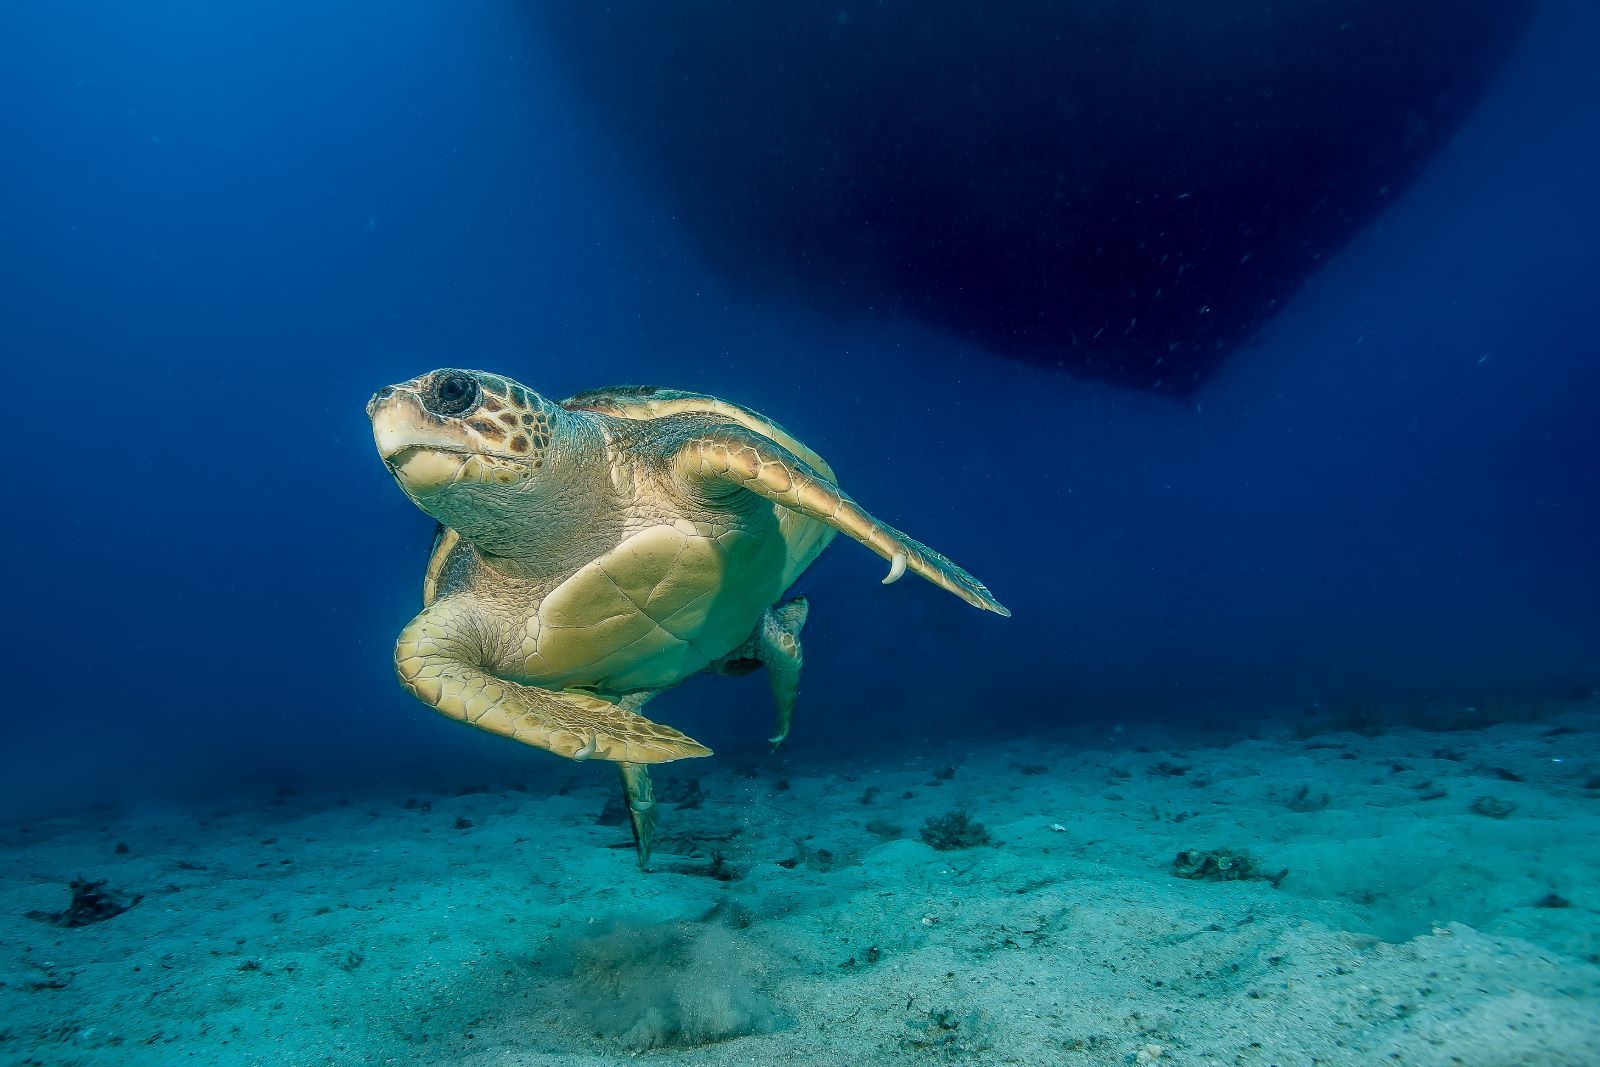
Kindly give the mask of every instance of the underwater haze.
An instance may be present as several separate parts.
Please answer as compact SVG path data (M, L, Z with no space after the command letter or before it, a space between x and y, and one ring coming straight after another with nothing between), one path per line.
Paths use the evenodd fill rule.
M0 316L9 398L10 675L0 713L0 855L10 856L0 928L0 1063L605 1063L646 1048L694 1063L1589 1064L1600 1035L1600 333L1600 12L1583 0L1544 0L1457 127L1400 193L1323 262L1198 391L1177 399L1014 360L892 305L829 306L730 274L574 68L567 42L530 4L9 1L0 10ZM766 681L695 677L653 701L649 714L718 751L662 770L657 870L637 871L625 825L600 821L616 776L447 721L395 684L394 639L417 611L435 522L405 498L376 452L364 405L379 388L443 367L487 369L557 400L595 387L646 383L714 394L769 415L822 455L864 508L971 570L1013 614L982 614L914 576L883 587L884 561L840 536L794 587L810 599L802 690L790 738L772 754ZM132 906L79 929L57 912L80 876Z

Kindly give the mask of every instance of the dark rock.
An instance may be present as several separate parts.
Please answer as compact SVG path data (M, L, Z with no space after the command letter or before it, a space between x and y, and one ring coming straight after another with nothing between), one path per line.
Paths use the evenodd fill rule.
M1503 819L1508 817L1517 810L1517 805L1513 802L1490 796L1478 796L1470 803L1469 808L1475 814L1494 819Z
M89 881L80 877L70 882L71 900L65 911L53 913L35 911L27 913L29 918L66 927L79 927L105 921L123 913L143 900L142 895L135 895L123 903L106 888L106 880Z
M992 838L986 827L974 820L966 809L958 808L939 816L931 816L924 823L920 831L920 836L924 843L937 850L944 851L963 849L992 844Z
M1192 880L1213 881L1238 881L1258 879L1267 881L1276 889L1289 872L1286 867L1274 874L1264 872L1257 861L1244 851L1227 849L1208 850L1186 849L1176 854L1171 865L1171 873L1176 877Z

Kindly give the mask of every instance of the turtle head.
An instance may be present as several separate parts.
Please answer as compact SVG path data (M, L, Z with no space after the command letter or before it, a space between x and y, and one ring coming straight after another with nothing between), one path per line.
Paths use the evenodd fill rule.
M569 412L514 381L487 372L446 368L379 390L366 405L377 450L399 485L418 506L472 542L490 547L524 526L519 520L548 507L550 493L567 480L559 438Z

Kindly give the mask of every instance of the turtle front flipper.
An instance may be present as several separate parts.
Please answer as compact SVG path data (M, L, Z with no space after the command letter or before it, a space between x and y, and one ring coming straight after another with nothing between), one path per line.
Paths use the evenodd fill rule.
M708 426L700 420L676 454L677 469L686 480L704 486L729 486L750 491L774 503L806 515L831 526L868 547L892 564L884 584L894 582L908 569L978 608L1006 616L1010 614L980 581L940 553L875 518L823 474L777 442L736 424Z
M638 764L660 763L682 758L711 755L709 749L676 730L587 692L546 690L497 677L483 669L483 627L474 611L446 599L421 612L401 633L395 651L396 670L401 684L426 704L449 717L575 760L599 759Z
M708 665L706 671L727 675L744 675L764 665L767 669L769 682L777 711L775 733L768 741L775 747L783 742L789 733L793 710L797 697L803 658L799 635L807 619L809 607L806 597L795 597L769 608L748 640L719 660Z

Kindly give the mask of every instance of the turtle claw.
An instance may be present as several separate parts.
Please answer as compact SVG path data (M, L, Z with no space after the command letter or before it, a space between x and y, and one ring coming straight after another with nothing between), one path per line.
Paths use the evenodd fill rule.
M583 747L573 754L572 759L576 761L585 761L591 758L595 754L598 742L598 733L591 733L589 738Z
M892 558L890 572L881 582L885 585L892 584L900 579L906 571L908 560L908 554L902 551L895 553Z

